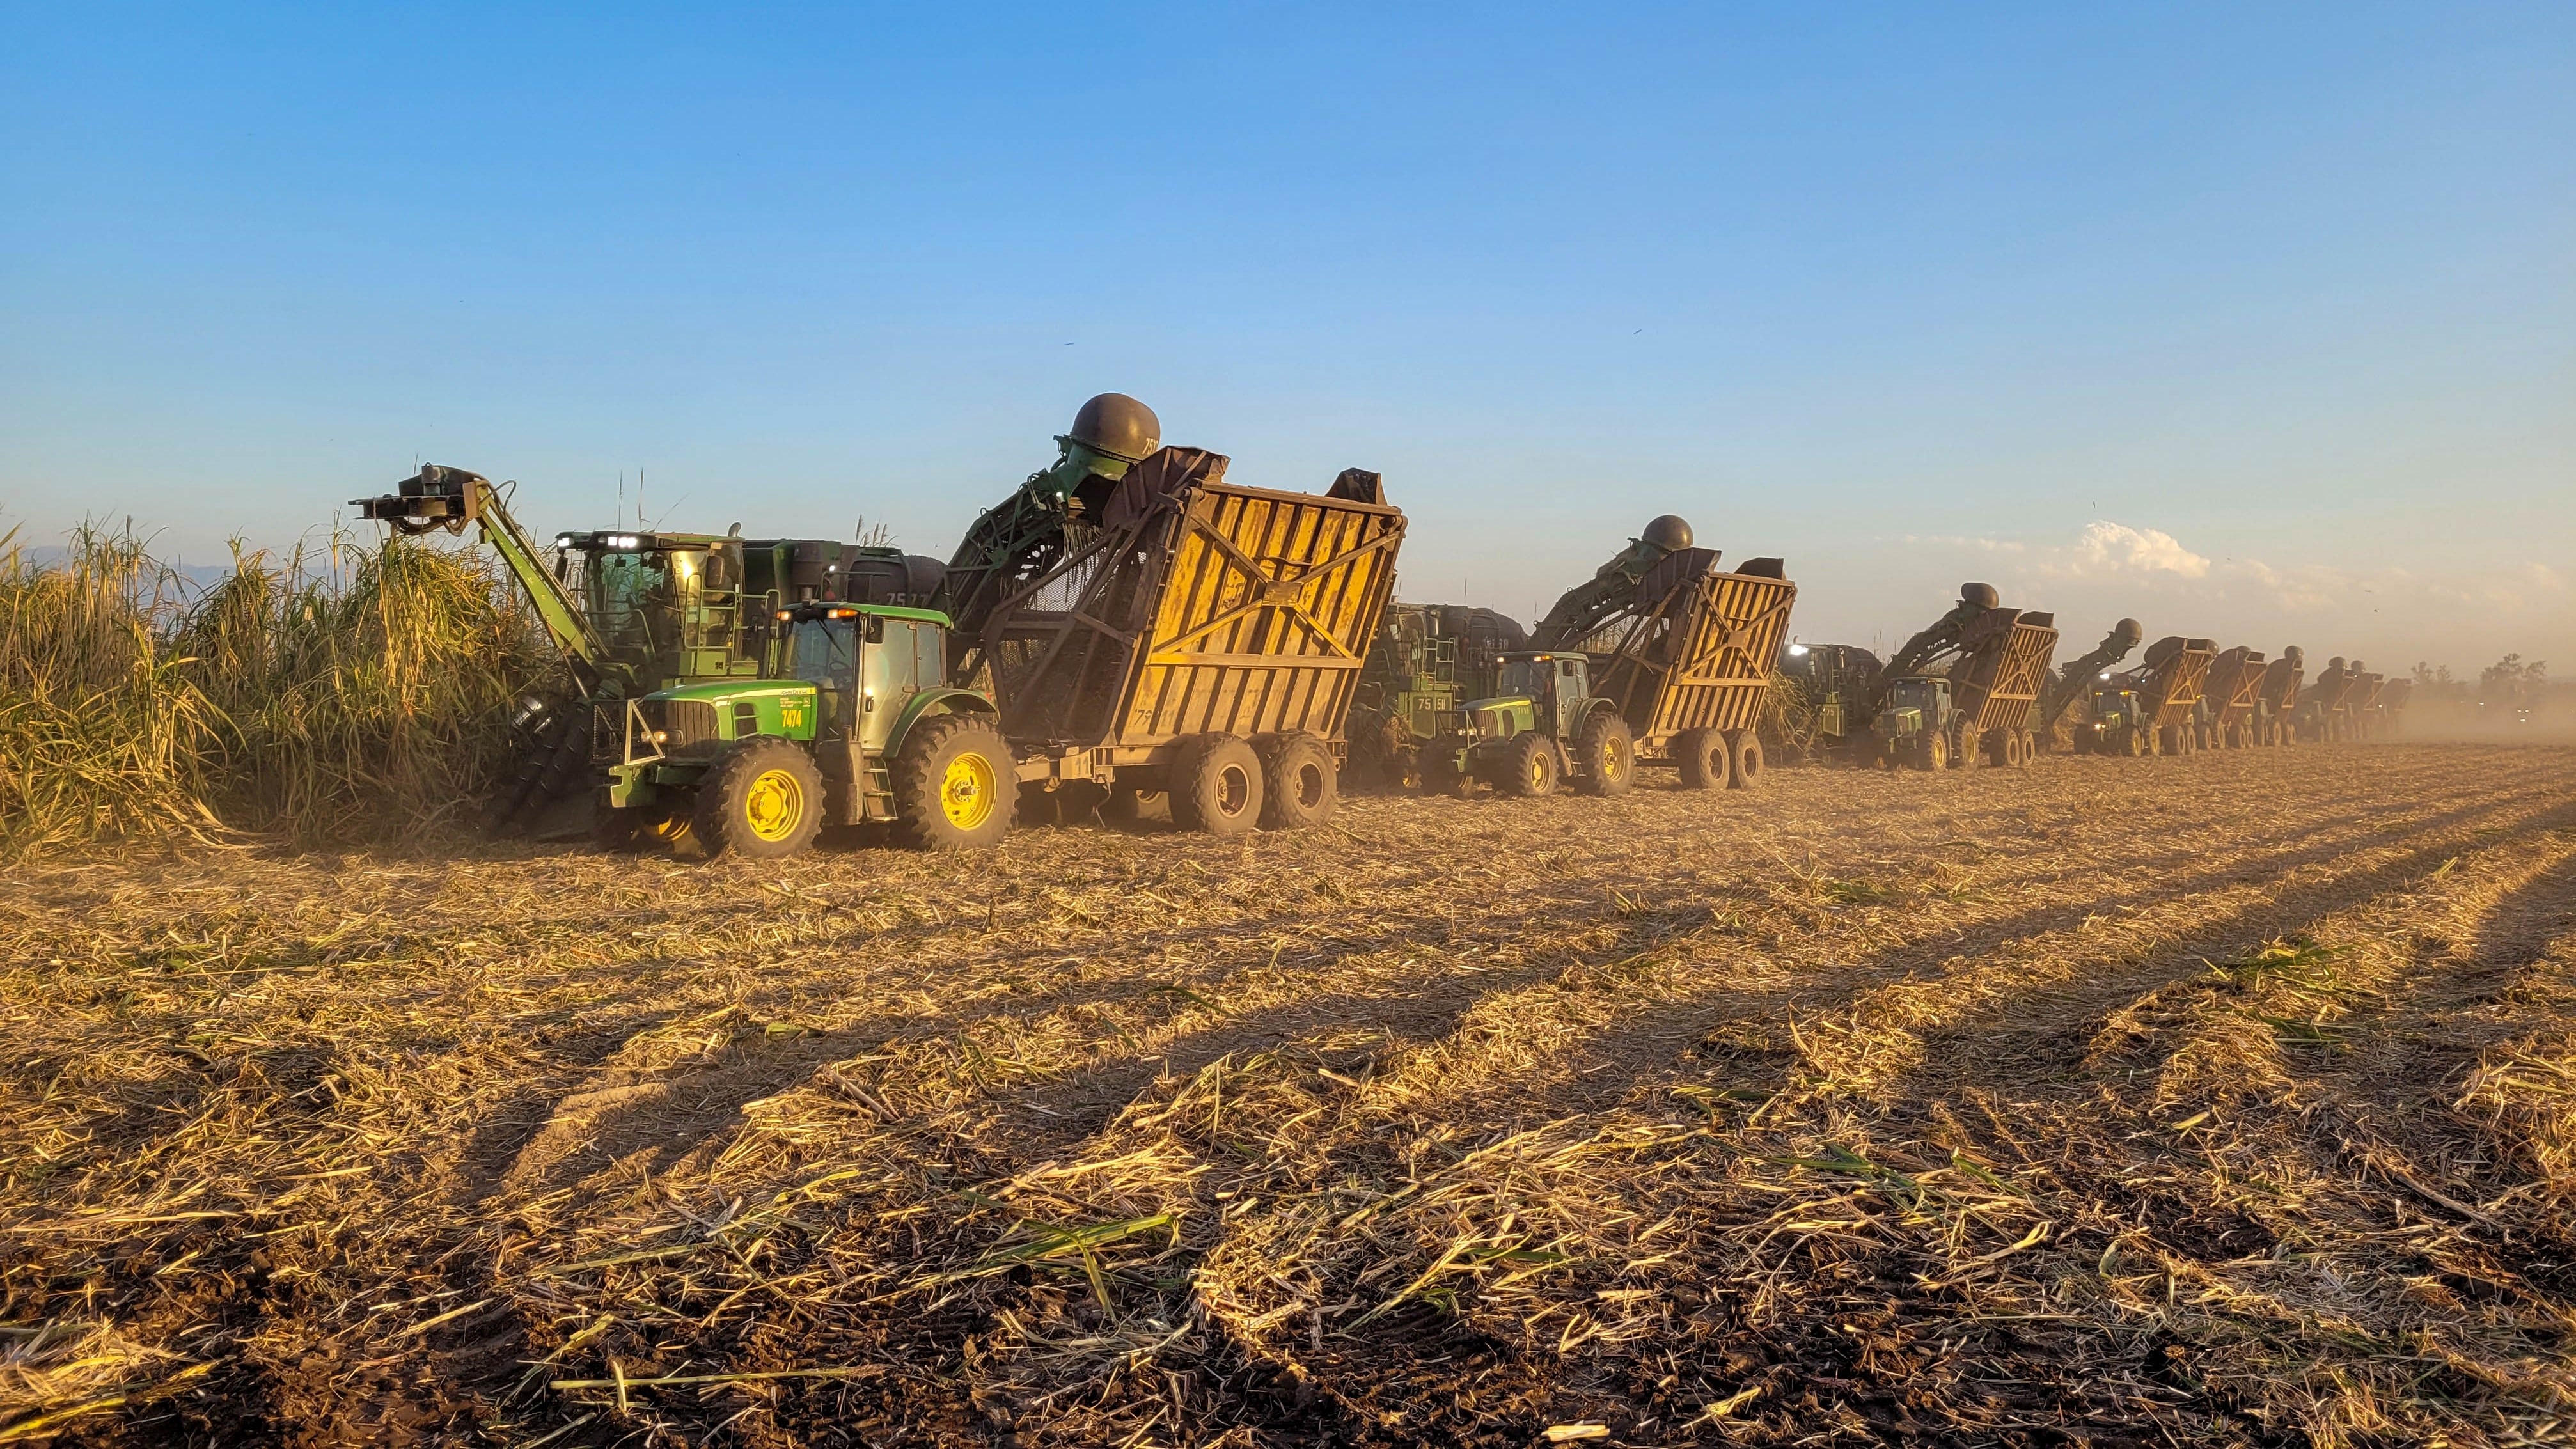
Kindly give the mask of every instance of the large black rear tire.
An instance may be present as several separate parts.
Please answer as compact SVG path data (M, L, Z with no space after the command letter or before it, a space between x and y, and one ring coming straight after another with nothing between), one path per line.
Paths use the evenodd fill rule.
M981 714L939 715L913 724L890 772L897 813L896 832L908 845L937 852L990 848L1006 837L1015 823L1019 792L1008 746L994 722Z
M811 754L782 739L765 737L739 742L699 782L691 827L710 859L730 852L757 859L783 858L802 852L811 844L823 821L823 781Z
M1755 729L1746 729L1727 733L1726 737L1730 761L1728 784L1731 789L1756 789L1763 781L1767 766L1763 747Z
M1249 743L1229 733L1209 733L1189 737L1182 742L1170 771L1170 804L1174 824L1179 828L1227 838L1250 832L1264 813L1264 794L1261 762Z
M1722 735L1716 730L1694 728L1682 731L1674 737L1669 748L1678 766L1681 782L1685 788L1700 790L1726 789L1733 778L1732 753Z
M1328 746L1316 736L1300 732L1265 737L1254 746L1263 768L1263 803L1259 824L1266 830L1298 829L1320 825L1328 821L1336 809L1338 797L1338 772Z
M1632 732L1624 719L1605 709L1597 711L1585 724L1576 746L1580 769L1575 785L1583 793L1603 797L1625 794L1634 786L1635 754Z

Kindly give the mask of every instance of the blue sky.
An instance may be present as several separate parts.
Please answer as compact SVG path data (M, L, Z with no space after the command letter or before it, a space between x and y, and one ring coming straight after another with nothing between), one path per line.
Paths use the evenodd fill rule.
M1114 387L1152 402L1172 439L1228 452L1243 481L1319 489L1344 465L1379 468L1410 517L1404 592L1533 613L1658 512L1681 512L1730 557L1787 556L1807 638L1902 638L1977 576L2090 640L2118 614L2231 642L2474 665L2506 648L2576 664L2576 6L1310 7L133 7L0 5L0 519L40 542L85 515L133 516L194 559L236 534L281 545L429 459L516 479L537 528L609 523L621 474L670 525L844 536L862 514L933 554L1036 465L1084 396Z

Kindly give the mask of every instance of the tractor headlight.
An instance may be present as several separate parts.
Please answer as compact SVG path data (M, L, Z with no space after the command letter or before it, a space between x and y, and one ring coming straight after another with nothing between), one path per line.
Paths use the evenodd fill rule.
M665 744L669 741L669 734L667 730L657 730L651 732L649 738L657 746Z

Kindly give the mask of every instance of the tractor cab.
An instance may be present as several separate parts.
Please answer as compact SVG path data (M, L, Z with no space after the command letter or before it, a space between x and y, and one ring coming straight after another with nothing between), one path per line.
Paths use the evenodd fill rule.
M1465 704L1473 734L1483 739L1505 739L1532 729L1551 737L1564 737L1585 714L1589 698L1589 656L1577 651L1509 651L1500 655L1496 679L1498 694Z
M806 605L777 611L769 675L779 680L800 680L816 686L822 738L851 737L866 751L881 752L925 690L942 690L948 628L945 616L929 610L845 605Z
M1950 687L1948 679L1937 676L1913 676L1894 681L1871 728L1883 740L1908 743L1922 736L1940 732L1950 715Z

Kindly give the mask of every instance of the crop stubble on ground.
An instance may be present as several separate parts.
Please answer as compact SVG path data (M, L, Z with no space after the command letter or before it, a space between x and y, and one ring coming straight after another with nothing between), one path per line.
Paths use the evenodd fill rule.
M1226 844L1165 834L1033 828L985 860L850 848L775 867L525 851L422 857L231 854L22 869L1 907L0 1435L106 1443L1531 1444L1552 1426L1598 1425L1610 1442L2542 1443L2576 1426L2576 750L2357 746L1913 778L1806 769L1719 799L1649 788L1619 801L1348 801L1335 828Z

